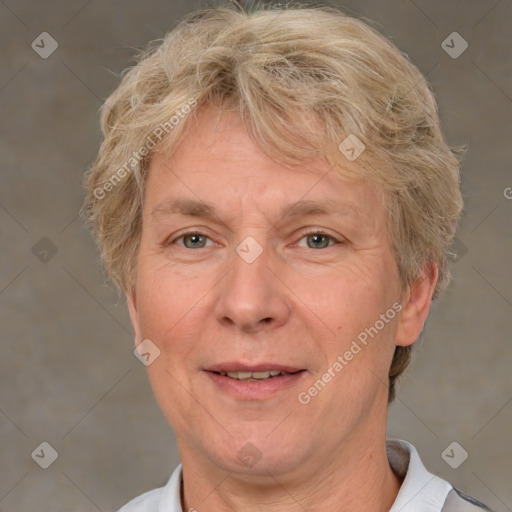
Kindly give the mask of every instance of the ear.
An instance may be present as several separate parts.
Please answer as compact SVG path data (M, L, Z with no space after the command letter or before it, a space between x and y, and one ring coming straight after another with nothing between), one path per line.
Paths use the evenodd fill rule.
M132 291L126 293L126 298L130 317L135 336L135 344L136 346L142 341L139 322L137 307L136 293L135 289L130 290Z
M412 284L407 287L402 296L402 309L397 328L395 344L401 346L406 346L411 345L418 339L420 335L429 312L431 302L438 276L438 268L435 263L427 262L424 266L421 276Z

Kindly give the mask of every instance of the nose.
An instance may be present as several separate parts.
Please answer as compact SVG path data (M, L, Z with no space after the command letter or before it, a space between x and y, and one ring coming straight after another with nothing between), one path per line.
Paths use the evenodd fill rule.
M246 258L243 252L238 253L234 251L231 259L229 272L219 284L219 294L215 309L216 319L225 326L236 328L247 333L256 333L264 329L269 329L281 326L287 322L290 314L290 305L286 293L286 288L277 276L277 269L271 268L270 263L275 261L271 256L269 248L262 251L256 259Z

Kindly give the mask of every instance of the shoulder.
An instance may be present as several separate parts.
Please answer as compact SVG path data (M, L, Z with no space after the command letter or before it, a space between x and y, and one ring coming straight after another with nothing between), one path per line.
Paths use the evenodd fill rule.
M442 510L441 512L480 512L485 511L492 512L492 510L482 503L474 498L465 494L457 489L453 488L448 495Z
M413 445L401 440L387 440L387 453L389 462L395 473L403 482L390 512L480 512L484 511L493 512L487 506L454 488L451 484L428 471L423 464L417 451Z
M182 512L180 496L182 477L182 468L180 464L174 471L166 485L163 487L149 491L135 498L119 509L118 512Z
M162 493L164 488L159 488L147 492L135 498L120 508L117 512L157 512Z

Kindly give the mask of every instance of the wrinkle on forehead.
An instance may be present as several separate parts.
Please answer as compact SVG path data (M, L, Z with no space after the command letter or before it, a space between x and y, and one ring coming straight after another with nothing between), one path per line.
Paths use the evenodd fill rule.
M273 223L289 218L294 212L306 215L308 208L312 211L313 205L305 206L305 201L315 202L317 211L337 203L339 211L348 217L357 217L362 226L369 230L381 229L380 221L385 213L383 190L375 184L346 177L342 169L334 168L325 160L317 159L292 166L284 166L271 159L250 136L238 112L225 112L208 109L198 113L197 118L190 126L185 137L170 155L160 154L151 162L152 171L148 179L154 183L157 190L156 199L148 206L151 212L173 209L170 204L177 199L170 186L173 179L184 186L188 193L180 195L182 199L204 203L190 206L188 211L216 216L220 219L239 218L246 214L263 216ZM164 188L169 188L169 193L163 196ZM210 179L215 174L215 180Z

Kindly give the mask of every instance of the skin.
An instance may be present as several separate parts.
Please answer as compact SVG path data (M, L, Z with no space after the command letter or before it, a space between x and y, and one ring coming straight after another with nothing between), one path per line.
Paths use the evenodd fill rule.
M199 108L182 142L171 156L161 154L151 162L144 202L143 223L135 289L126 295L137 344L148 338L159 348L161 354L148 368L149 378L159 404L176 434L184 475L183 509L203 511L340 511L386 511L393 505L401 483L388 464L385 449L388 384L388 371L396 345L411 345L418 337L426 319L437 275L435 264L426 265L422 277L410 287L402 287L386 232L386 218L382 194L371 184L344 179L321 158L293 169L271 161L248 134L238 114ZM268 396L239 397L215 383L204 369L227 360L245 363L274 362L304 370L291 384ZM309 389L350 346L357 335L376 322L398 300L403 308L308 404L299 403L298 394ZM191 199L216 208L213 217L171 213L164 206L175 199ZM285 211L299 199L341 205L339 212L290 216ZM254 238L263 252L250 264L235 249L248 237ZM256 462L246 466L237 455L247 442ZM202 236L182 236L185 230L197 230Z

